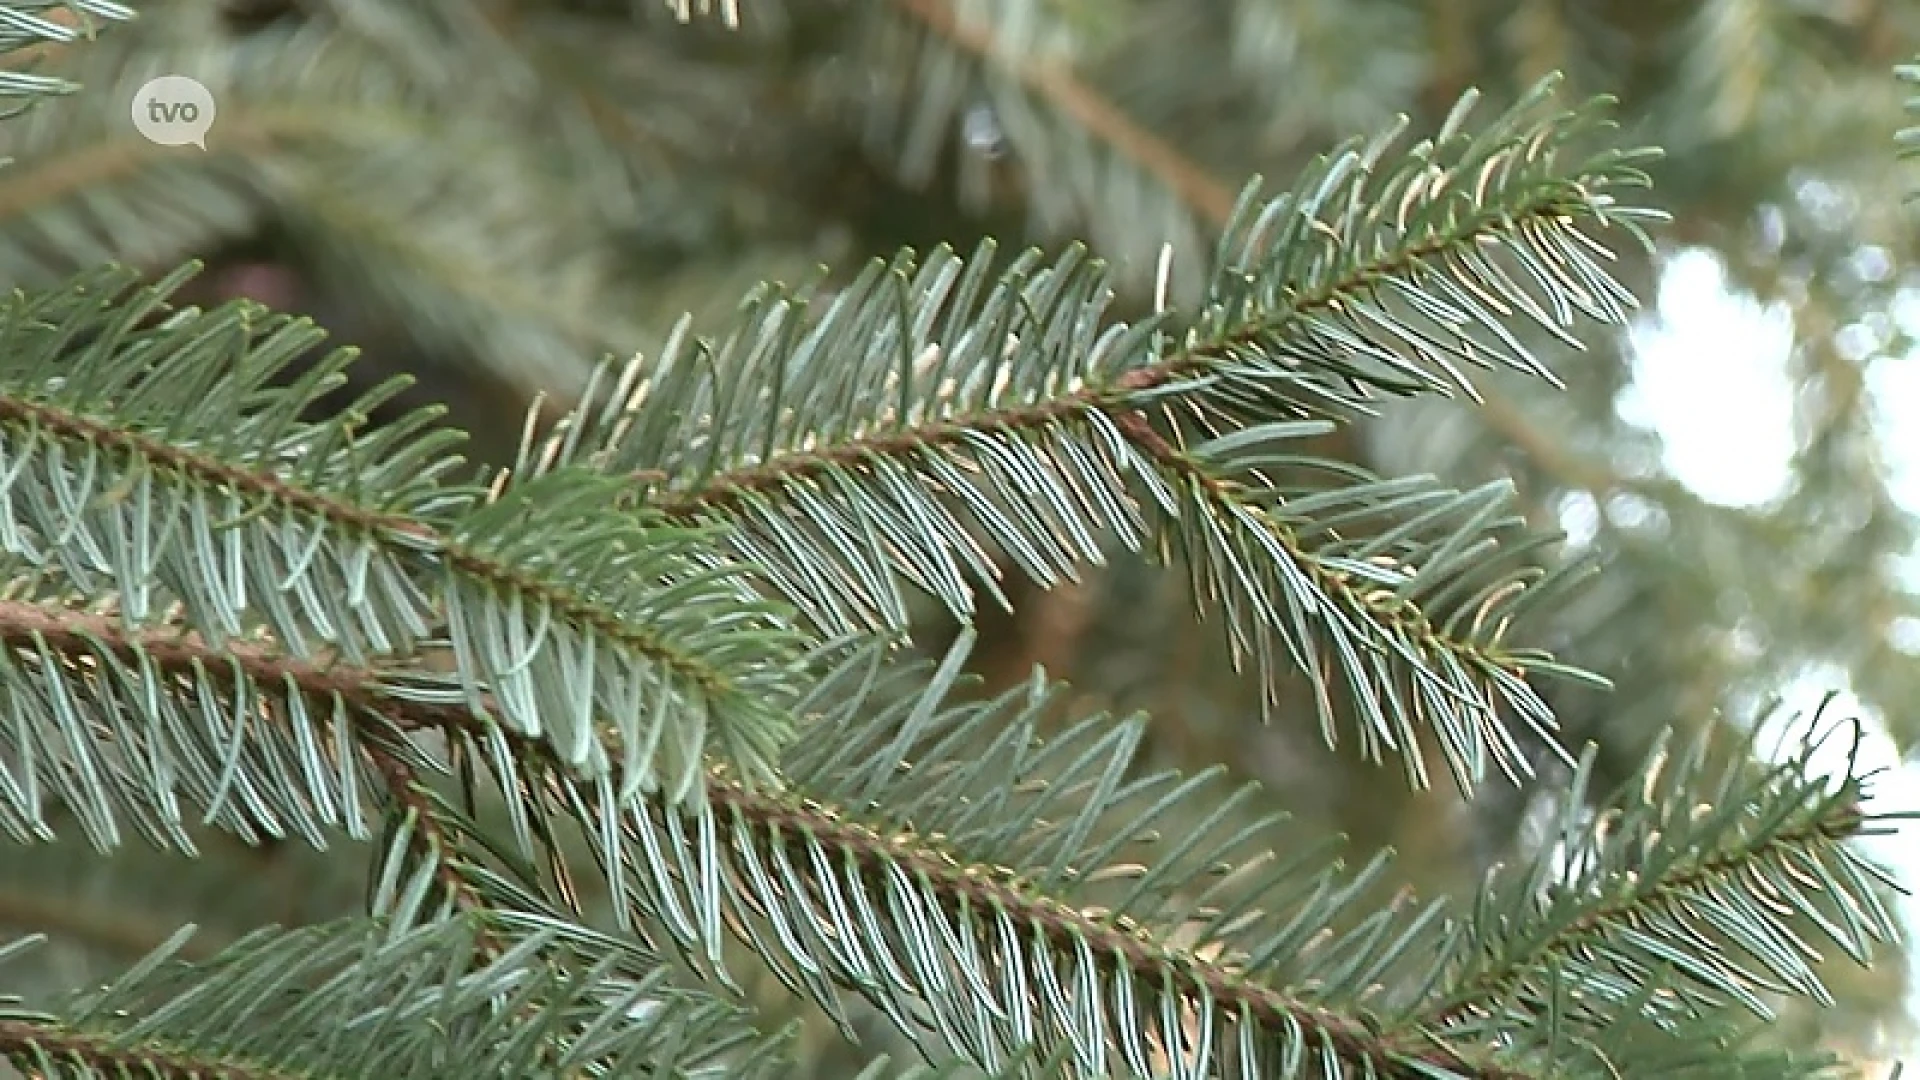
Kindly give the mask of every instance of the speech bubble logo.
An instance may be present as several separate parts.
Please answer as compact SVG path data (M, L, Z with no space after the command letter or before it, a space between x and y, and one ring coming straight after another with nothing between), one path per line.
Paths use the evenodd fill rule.
M205 136L216 118L216 106L210 91L200 82L186 76L168 75L148 81L134 95L131 108L132 122L141 135L151 142L164 146L194 146L206 151Z

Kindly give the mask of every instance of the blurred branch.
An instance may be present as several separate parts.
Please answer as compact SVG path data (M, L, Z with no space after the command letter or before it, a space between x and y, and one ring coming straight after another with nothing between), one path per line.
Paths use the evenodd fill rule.
M0 888L0 925L47 934L50 938L74 942L122 956L142 956L152 952L179 932L178 924L170 919L145 918L133 907L112 896L102 906L92 906L71 895L56 895L37 883L24 889ZM181 950L187 959L209 959L229 942L210 929L191 938Z
M130 131L122 138L104 140L87 147L7 168L0 180L0 220L15 218L59 200L64 200L150 167L152 162L178 156L176 148L153 143ZM348 139L377 130L407 131L403 116L392 111L369 108L348 109L332 105L319 108L286 107L222 111L218 133L208 141L213 152L239 158L260 154L282 138Z
M1562 441L1548 435L1530 420L1519 406L1489 387L1479 387L1483 399L1478 410L1488 427L1524 453L1533 464L1566 487L1600 496L1631 486L1616 473L1602 464L1569 451Z
M953 45L1006 72L1027 91L1045 99L1063 114L1075 120L1091 135L1165 185L1177 197L1216 229L1225 226L1235 204L1234 194L1170 144L1136 122L1069 71L1061 68L1042 69L1000 57L990 28L964 25L954 14L948 0L890 0L895 6Z

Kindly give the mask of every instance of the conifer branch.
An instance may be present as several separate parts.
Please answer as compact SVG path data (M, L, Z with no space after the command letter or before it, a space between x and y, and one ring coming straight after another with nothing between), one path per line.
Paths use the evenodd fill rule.
M1236 1023L1255 1022L1263 1037L1299 1038L1382 1076L1529 1076L1508 1066L1464 1057L1453 1041L1410 1040L1341 1011L1339 981L1300 998L1272 988L1257 972L1280 959L1306 964L1299 986L1324 981L1304 972L1339 970L1351 981L1403 954L1419 921L1383 936L1379 926L1343 943L1301 953L1285 942L1324 929L1342 894L1320 888L1321 901L1263 944L1247 940L1243 930L1215 939L1232 947L1211 958L1154 930L1181 908L1139 915L1070 898L1117 850L1098 838L1148 835L1145 819L1098 829L1089 815L1122 795L1111 783L1084 787L1107 767L1087 763L1128 757L1131 736L1099 735L1097 754L1071 749L1090 729L1066 736L1055 767L1080 754L1080 777L1055 775L1053 784L1086 801L1074 820L1047 825L1011 848L1045 862L1046 837L1080 833L1092 847L1058 849L1052 870L1002 869L998 857L972 855L1016 839L1007 822L980 819L966 792L968 770L987 770L996 789L1041 766L1001 760L993 751L948 762L939 748L964 745L957 732L976 729L1009 750L1026 746L1045 698L1028 697L1025 719L1008 726L1005 709L1018 695L972 713L973 723L945 731L938 702L958 669L948 663L901 729L899 711L883 711L865 736L837 680L822 682L815 701L844 704L814 721L839 733L833 753L818 745L785 763L791 796L741 787L723 767L709 777L703 806L677 809L656 799L620 804L617 773L585 787L546 744L491 726L419 672L380 673L276 653L264 643L231 641L218 650L175 627L129 631L107 614L51 616L33 604L0 610L13 623L42 619L33 636L51 650L75 649L75 661L145 657L148 682L164 685L223 672L231 687L281 684L316 716L329 706L352 727L356 745L430 727L479 746L505 746L506 792L552 790L592 837L615 892L648 918L663 921L679 944L717 964L717 932L730 926L795 982L826 995L822 977L895 1003L893 1015L908 1030L940 1021L921 1004L904 1012L894 993L935 975L919 945L866 943L860 949L897 950L910 981L890 990L886 967L809 938L839 920L808 898L817 887L841 892L856 906L930 903L920 918L959 919L942 933L961 936L942 948L952 992L983 993L997 978L972 949L998 950L1015 940L1045 947L1028 963L1066 963L1103 981L1140 981L1133 993L1170 993L1175 1015L1226 1036ZM1127 1023L1147 1022L1134 1047L1193 1048L1183 1028L1167 1028L1151 1008ZM1016 831L1042 825L1001 800L996 803ZM970 923L989 911L1016 933L994 946L990 922ZM839 934L879 934L879 924L846 924ZM1187 850L1174 857L1212 864L1224 856ZM1597 903L1577 888L1569 893L1589 916ZM1230 910L1210 915L1218 934L1235 918ZM1127 787L1130 798L1151 798L1151 783ZM293 709L284 704L264 716L282 724ZM864 744L886 748L877 758L857 757ZM1096 1052L1063 1029L1083 1054ZM998 989L984 1001L1010 1002Z
M471 923L457 919L433 923L357 920L296 930L256 932L202 964L184 965L173 959L190 931L180 933L104 989L63 1002L61 1017L0 1002L0 1056L30 1075L81 1078L141 1076L162 1080L259 1080L420 1075L422 1070L472 1077L632 1074L685 1076L723 1068L729 1076L760 1078L779 1074L784 1039L742 1036L738 1011L701 995L668 989L629 947L550 926L526 937L509 952L477 967L462 962L474 949ZM0 949L0 959L21 950L15 943Z
M1261 377L1232 358L1262 333L1256 329L1139 364L1127 352L1160 334L1159 322L1099 332L1100 281L1073 256L1044 274L1011 271L979 317L963 306L943 313L963 330L949 339L958 356L918 340L957 283L962 298L984 286L979 271L937 251L908 280L906 266L871 273L837 299L818 325L802 330L796 305L760 296L714 366L739 375L714 382L700 350L680 336L644 380L637 358L607 395L593 394L540 445L522 448L522 474L577 462L634 480L685 477L635 494L638 504L671 520L726 526L722 540L829 635L905 628L902 578L967 618L975 582L999 594L996 569L974 532L995 542L1044 586L1104 562L1105 537L1137 549L1145 540L1194 574L1196 602L1225 612L1236 661L1253 658L1268 708L1276 704L1282 663L1318 676L1328 656L1361 696L1363 746L1400 751L1416 786L1428 783L1419 755L1407 754L1421 725L1438 727L1457 783L1472 790L1490 761L1512 776L1529 769L1494 717L1509 707L1551 744L1552 719L1524 676L1568 672L1502 643L1506 627L1536 599L1508 571L1533 540L1511 533L1499 488L1459 495L1409 481L1377 482L1353 469L1284 455L1286 443L1324 430L1318 421L1292 419L1234 424L1205 415L1207 393ZM818 381L799 371L845 330L879 320L916 324L861 344L864 365L839 356L845 374ZM1394 654L1450 656L1449 667L1415 666L1412 705L1371 660ZM1314 514L1380 523L1372 539L1318 526ZM880 419L845 427L843 405L865 396ZM1288 470L1360 480L1343 490L1298 482ZM1066 370L1026 351L1080 353ZM1504 556L1475 565L1461 556L1508 543ZM1322 730L1334 738L1333 701L1318 697ZM1032 326L998 324L1030 309ZM1458 570L1454 588L1426 588ZM987 343L1008 334L1007 354Z
M1044 230L1073 215L1124 266L1143 234L1223 232L1200 306L1164 303L1135 326L1108 319L1109 279L1076 248L1056 263L901 256L833 295L766 287L715 340L677 331L654 370L596 371L585 402L503 471L467 483L425 411L370 429L391 383L320 424L302 420L341 379L342 355L280 378L316 335L248 305L180 313L113 273L0 305L0 823L22 842L51 838L49 803L64 802L100 848L128 829L190 853L190 813L244 838L367 836L368 802L386 815L366 922L254 935L189 968L182 932L109 986L42 1014L0 1001L0 1059L34 1075L187 1077L781 1075L780 1046L719 1004L666 985L657 939L724 986L736 942L852 1034L849 999L861 996L933 1058L958 1057L1003 1080L1126 1074L1451 1080L1732 1073L1801 1078L1825 1063L1736 1045L1771 993L1830 1000L1814 969L1821 934L1858 962L1893 932L1880 873L1847 844L1876 825L1854 770L1837 789L1812 776L1812 750L1769 767L1657 756L1598 819L1586 819L1589 750L1549 848L1462 904L1358 906L1382 884L1385 855L1350 874L1317 846L1276 857L1257 794L1137 768L1142 721L1060 723L1045 681L981 702L961 693L972 632L936 666L898 663L910 584L964 616L1006 563L1052 587L1124 544L1181 564L1274 705L1283 669L1306 676L1329 741L1336 710L1357 713L1363 753L1398 750L1421 785L1419 741L1437 738L1461 788L1526 761L1510 716L1553 746L1554 719L1529 679L1575 673L1509 635L1573 576L1547 569L1498 484L1465 493L1375 476L1293 451L1386 395L1477 392L1466 372L1503 366L1558 383L1522 337L1580 347L1579 324L1621 325L1632 306L1597 232L1640 234L1641 153L1561 160L1598 114L1544 112L1545 87L1477 135L1465 132L1466 98L1434 138L1390 159L1395 130L1315 162L1292 194L1231 200L1200 171L1070 74L1045 5L890 0L857 26L897 34L861 78L868 132L923 170L961 117L1065 181L1029 187ZM62 190L0 252L26 275L115 242L143 258L244 224L275 202L323 275L370 275L439 333L568 391L594 327L600 252L520 213L547 174L514 148L498 174L373 133L261 133L233 115L237 151L151 169L97 146L98 129L32 117L8 150L82 147L34 181L119 180L101 201ZM487 18L452 0L383 18L377 4L321 12L239 43L213 32L237 87L279 86L277 60L309 59L297 95L408 97L406 117L462 88L425 44L495 48ZM0 50L67 41L75 22L0 2ZM185 177L180 212L112 240L129 192ZM567 864L586 841L620 932L588 930ZM341 203L318 177L377 171L379 202ZM503 795L507 829L478 825L476 764ZM608 193L625 185L588 145L562 151ZM443 227L450 179L460 214L506 223L512 235ZM0 105L65 86L0 78ZM488 99L511 110L541 96L538 76ZM551 291L481 303L551 272ZM1137 198L1144 213L1106 222L1096 211Z
M725 527L724 543L827 636L906 628L905 582L969 618L977 585L1005 604L984 539L1045 588L1104 561L1111 541L1186 561L1201 608L1223 610L1236 663L1253 659L1270 716L1286 665L1315 679L1332 672L1356 690L1366 753L1399 752L1415 787L1429 782L1415 746L1421 727L1436 727L1456 784L1472 791L1492 765L1515 779L1532 768L1499 714L1509 710L1551 747L1554 722L1527 677L1579 674L1501 642L1512 621L1538 601L1522 556L1544 539L1505 539L1493 490L1462 494L1363 481L1343 492L1299 483L1299 473L1341 474L1341 466L1285 454L1285 442L1320 432L1319 419L1365 410L1370 395L1467 387L1458 364L1499 361L1552 378L1503 323L1517 314L1577 345L1566 329L1577 316L1618 324L1633 302L1601 265L1611 255L1579 230L1589 222L1637 233L1638 210L1617 205L1611 192L1644 184L1633 154L1604 155L1570 171L1555 163L1562 144L1596 123L1595 110L1545 114L1549 83L1481 132L1465 134L1466 100L1437 138L1379 177L1390 137L1328 157L1308 173L1299 192L1261 203L1249 192L1228 231L1208 303L1185 321L1168 311L1131 326L1108 320L1105 271L1076 248L1050 267L1029 256L992 279L989 247L965 263L943 250L872 266L813 317L806 301L770 288L753 296L719 340L694 339L684 322L644 375L639 358L603 393L604 376L543 444L522 446L521 475L579 462L629 479L667 477L634 500L675 520ZM1327 517L1379 521L1378 545L1316 524ZM1399 686L1376 664L1392 654L1413 662L1411 685ZM1335 705L1324 687L1315 698L1323 733L1335 738ZM1489 575L1435 586L1456 571Z
M1056 958L1079 956L1095 964L1103 979L1132 980L1152 971L1170 979L1179 1008L1190 1013L1201 1001L1213 1003L1206 1023L1237 1015L1250 1016L1269 1037L1296 1031L1358 1068L1370 1060L1381 1076L1432 1075L1410 1071L1371 1029L1327 1007L1289 998L1245 974L1172 943L1148 924L1119 913L1101 916L1051 894L1043 880L989 863L968 861L947 843L904 827L867 825L864 813L810 799L803 785L791 796L745 788L723 767L707 777L705 804L690 814L646 798L623 809L612 800L618 776L583 790L548 745L484 724L468 709L437 701L418 675L401 679L340 663L322 665L233 641L219 654L189 634L129 633L107 618L90 615L87 624L40 635L51 645L146 657L154 666L152 678L163 683L210 675L223 654L232 687L278 685L303 698L308 716L328 708L363 747L409 731L435 730L485 747L504 735L518 774L507 793L550 788L564 793L563 810L579 818L589 836L606 837L608 828L628 833L617 851L600 853L617 894L674 924L666 909L649 905L619 886L666 872L683 857L639 841L635 827L705 836L742 828L758 853L736 852L725 872L738 883L726 889L735 907L725 921L770 917L764 895L734 894L765 865L809 875L837 866L835 888L871 889L878 903L899 881L912 880L949 913L996 912ZM1426 1050L1415 1056L1460 1076L1519 1077ZM680 943L717 963L719 941L683 922L674 931ZM451 851L463 845L436 832L435 861L421 871L444 882ZM475 899L472 907L493 917L529 906ZM473 896L471 881L457 878L444 889L456 903ZM855 970L840 969L831 978L859 988L867 980ZM1183 1034L1161 1030L1151 1036L1162 1047L1179 1045ZM720 895L694 893L688 901L701 908L724 902ZM748 932L746 943L765 951L764 932ZM767 955L778 970L798 958ZM914 1024L903 1011L892 1013L910 1033ZM444 812L428 811L413 820L436 822ZM294 710L281 708L269 716L280 724ZM988 710L981 719L997 721L1000 710ZM1108 751L1128 755L1130 742ZM831 965L831 952L813 959Z
M1154 179L1211 230L1229 230L1240 208L1233 191L1165 140L1139 125L1062 64L1038 65L1022 62L1019 56L997 47L994 33L984 25L963 21L944 0L891 0L897 7L982 63L1002 70L1028 92L1048 101L1056 112L1072 119L1077 128ZM1607 490L1611 477L1602 470L1572 460L1496 387L1463 385L1479 406L1480 419L1509 442L1537 455L1539 463L1569 488L1596 492ZM1335 309L1342 298L1363 294L1380 275L1405 272L1407 265L1366 270L1356 267L1345 280L1299 301L1298 313L1303 319ZM1902 145L1920 146L1920 126L1901 134ZM1552 221L1559 216L1543 207L1535 220ZM1482 235L1461 246L1471 247L1490 237ZM1507 223L1482 222L1496 231ZM1423 253L1429 258L1442 250L1434 247ZM1908 81L1920 83L1919 73ZM1920 73L1919 63L1910 71Z
M1897 940L1898 929L1875 890L1898 887L1849 844L1888 820L1863 810L1865 776L1850 767L1839 784L1813 770L1812 756L1839 725L1777 764L1754 765L1750 735L1740 740L1727 764L1711 767L1707 736L1698 737L1689 751L1676 755L1662 742L1592 821L1587 820L1594 755L1590 749L1560 807L1556 844L1524 866L1490 873L1475 918L1456 930L1450 976L1431 1000L1407 1018L1407 1027L1470 1039L1510 1041L1532 1028L1582 1026L1595 1030L1617 1021L1622 1009L1640 1009L1666 1023L1706 1021L1730 999L1767 1021L1773 1014L1757 993L1798 994L1831 1008L1832 998L1810 965L1820 956L1798 927L1808 924L1862 967L1870 963L1873 943ZM1704 939L1718 942L1710 952L1695 953ZM1853 759L1862 734L1852 725ZM1653 984L1663 989L1653 998L1640 991Z
M1592 942L1643 919L1648 910L1663 911L1684 907L1690 899L1732 884L1737 875L1750 873L1755 865L1791 865L1806 851L1834 847L1858 836L1865 821L1858 809L1835 803L1826 814L1772 834L1753 849L1716 852L1688 870L1640 882L1625 880L1618 886L1601 886L1601 892L1613 899L1594 906L1563 925L1526 955L1511 957L1504 964L1478 972L1436 1005L1425 1025L1443 1029L1469 1013L1488 1009L1519 981L1549 967L1549 961L1564 964ZM1890 940L1890 930L1876 931Z
M1059 956L1092 953L1102 979L1123 980L1143 971L1167 972L1186 1013L1205 1001L1222 1016L1250 1018L1264 1033L1305 1032L1309 1044L1362 1074L1393 1078L1451 1076L1525 1080L1526 1074L1471 1061L1443 1048L1395 1049L1361 1021L1289 996L1168 942L1163 935L1125 919L1113 920L1032 891L1014 870L978 864L961 864L945 849L907 832L888 836L846 818L844 809L783 800L717 783L711 790L712 807L769 840L760 857L781 865L804 866L805 848L780 849L782 837L801 837L818 846L855 881L878 897L888 895L890 875L901 874L961 911L991 912L1016 926L1023 940L1042 941ZM1148 1032L1147 1040L1161 1050L1181 1042L1181 1033L1162 1030Z
M370 434L366 420L404 381L377 386L331 421L309 425L296 419L341 380L350 352L313 359L290 388L272 389L268 381L319 340L311 325L237 302L211 312L165 313L164 301L190 270L138 291L125 271L98 272L37 300L15 299L0 341L0 430L8 434L6 470L0 477L0 549L30 565L59 570L70 593L111 594L128 625L145 625L174 603L212 644L264 628L293 656L408 657L445 626L470 695L484 686L498 695L502 720L555 744L586 775L605 768L591 726L603 721L654 726L627 744L643 757L623 764L628 781L686 795L709 748L760 774L782 735L779 705L800 641L768 603L750 599L745 569L714 561L709 536L604 512L618 485L587 470L559 470L523 480L501 477L489 490L443 483L461 461L444 451L459 436L431 428L438 411L421 409Z

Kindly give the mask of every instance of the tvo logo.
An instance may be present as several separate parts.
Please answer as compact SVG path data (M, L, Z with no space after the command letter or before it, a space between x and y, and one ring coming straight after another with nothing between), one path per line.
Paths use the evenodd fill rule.
M211 92L198 81L185 76L169 75L148 81L134 95L131 108L131 119L138 132L152 143L165 146L194 146L206 151L205 138L215 119L217 111Z

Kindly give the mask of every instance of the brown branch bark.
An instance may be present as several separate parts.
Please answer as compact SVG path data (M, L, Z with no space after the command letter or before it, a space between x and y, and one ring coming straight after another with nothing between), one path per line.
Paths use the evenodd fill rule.
M468 914L483 914L491 907L456 866L457 846L440 819L438 809L426 792L425 786L411 766L381 746L378 740L361 737L359 744L384 781L388 793L402 813L410 814L413 820L413 834L410 845L418 856L430 861L436 882L456 909ZM484 920L479 920L475 941L476 954L482 961L497 959L505 953L506 949L486 926Z
M96 1076L136 1076L169 1080L306 1080L306 1074L248 1067L175 1052L155 1043L121 1044L112 1037L19 1020L0 1020L0 1053L24 1067L35 1061L36 1052L60 1061L77 1063ZM42 1075L27 1070L27 1076Z
M41 891L22 891L0 888L0 924L104 950L121 956L142 957L166 942L180 927L150 919L122 904L101 910L72 896L53 896ZM178 954L188 959L205 959L217 953L223 944L202 930L181 946Z

